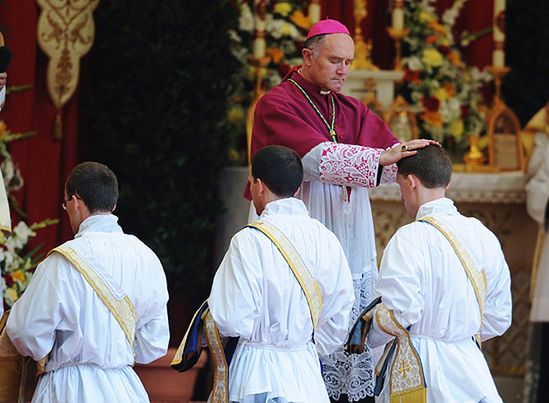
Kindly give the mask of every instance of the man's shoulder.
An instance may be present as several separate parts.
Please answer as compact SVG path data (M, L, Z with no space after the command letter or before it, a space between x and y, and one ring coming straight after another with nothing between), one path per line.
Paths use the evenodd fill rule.
M258 104L264 104L282 102L287 102L292 100L294 97L290 96L292 87L285 81L280 83L273 87L269 90L259 99Z
M355 97L350 95L342 94L344 93L338 92L340 93L336 93L336 97L339 102L358 111L367 113L371 110L361 101Z

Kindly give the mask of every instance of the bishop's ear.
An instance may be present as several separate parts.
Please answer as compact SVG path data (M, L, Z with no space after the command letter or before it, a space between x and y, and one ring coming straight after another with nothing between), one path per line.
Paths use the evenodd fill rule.
M313 53L311 49L307 48L303 48L302 51L303 63L308 66L310 66L312 63Z

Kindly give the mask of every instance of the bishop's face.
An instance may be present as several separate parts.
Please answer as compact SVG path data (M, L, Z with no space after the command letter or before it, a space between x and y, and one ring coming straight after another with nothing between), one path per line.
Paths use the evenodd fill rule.
M326 90L337 92L341 91L345 82L352 62L354 58L355 49L353 39L348 35L340 33L327 35L321 44L317 57L311 52L307 55L304 54L304 62L307 66L310 74L310 80L315 84Z

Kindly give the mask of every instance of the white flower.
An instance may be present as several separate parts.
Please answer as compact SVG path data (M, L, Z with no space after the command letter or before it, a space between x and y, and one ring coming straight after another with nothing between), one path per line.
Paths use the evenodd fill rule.
M30 237L32 237L36 235L36 234L24 221L20 221L15 227L13 230L14 235L15 235L20 238L26 243Z
M407 59L407 64L410 70L417 71L421 71L423 68L424 67L422 62L420 58L417 56L413 56L408 58Z
M455 0L451 7L448 9L443 13L442 20L446 25L449 28L453 27L455 23L455 21L459 15L461 9L466 1L467 0ZM451 33L451 30L450 29L447 31Z
M241 31L245 31L250 32L254 29L254 18L250 8L247 2L243 2L241 6L240 12L239 23L239 27Z
M292 24L284 20L270 17L268 16L266 20L265 30L275 39L280 39L283 37L289 37L296 40L302 39L302 36L296 27Z

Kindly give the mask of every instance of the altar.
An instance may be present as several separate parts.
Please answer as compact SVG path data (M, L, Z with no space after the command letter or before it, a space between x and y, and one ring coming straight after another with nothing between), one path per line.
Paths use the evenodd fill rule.
M478 218L496 234L502 245L511 272L513 300L513 322L509 330L502 336L483 344L483 350L500 389L505 389L509 381L513 382L512 388L520 390L527 356L530 274L537 233L537 224L526 214L525 199L525 175L521 172L489 173L474 173L454 172L447 195L454 200L461 213ZM248 175L248 167L229 167L224 170L220 181L219 190L225 206L225 213L219 218L216 251L216 263L220 262L229 244L231 237L246 224L250 205L242 196ZM370 194L373 211L377 250L379 259L386 244L397 228L411 221L407 216L401 201L399 187L395 184L371 189ZM516 391L507 401L516 401Z

